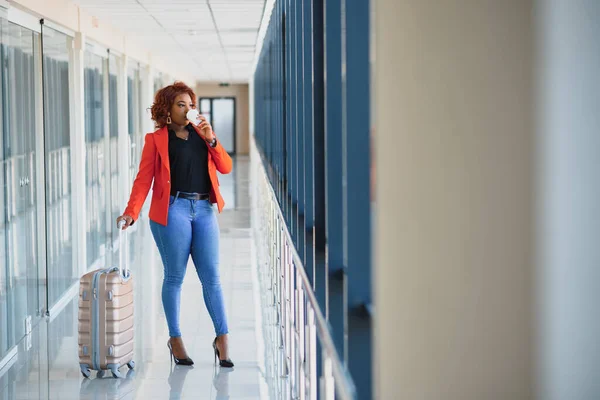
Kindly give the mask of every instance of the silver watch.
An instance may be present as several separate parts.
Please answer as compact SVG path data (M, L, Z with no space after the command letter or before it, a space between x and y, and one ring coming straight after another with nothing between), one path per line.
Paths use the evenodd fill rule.
M213 140L209 142L209 145L214 148L215 146L216 148L217 141L216 137L214 138L213 139Z

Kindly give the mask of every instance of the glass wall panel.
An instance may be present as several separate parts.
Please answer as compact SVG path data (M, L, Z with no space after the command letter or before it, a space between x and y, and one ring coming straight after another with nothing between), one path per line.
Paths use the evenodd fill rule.
M128 130L131 148L129 172L130 176L130 184L134 180L140 160L143 143L142 121L141 90L141 75L139 63L135 62L131 62L128 67Z
M9 333L8 328L8 299L7 295L8 287L8 275L6 247L6 236L5 211L0 217L0 359L4 357L9 347L8 342ZM7 181L5 171L6 167L4 146L4 124L5 116L7 115L3 98L6 90L4 83L4 68L2 68L2 79L0 79L0 110L0 210L6 210L6 193L7 189L6 184ZM5 29L7 29L7 23L5 19L0 18L0 57L1 65L4 65L6 51L5 34Z
M108 222L109 231L113 240L117 239L118 232L113 228L115 224L113 223L116 219L121 214L123 205L120 203L118 193L119 176L118 171L118 137L119 133L118 100L118 81L117 77L118 71L118 57L111 53L109 55L109 137L109 147L107 157L110 168L110 183L108 188L109 192L110 204L109 208L111 216ZM113 262L114 258L108 262Z
M78 280L78 269L73 265L72 252L71 212L72 208L71 181L69 73L69 51L72 47L72 38L43 25L44 120L46 163L47 267L49 309L53 306L70 286Z
M137 94L139 90L139 70L138 63L130 63L128 66L127 89L128 111L128 133L130 141L130 151L129 158L130 162L129 169L129 182L132 183L134 178L137 164L138 151L138 144L136 140L137 133L139 130L139 119L135 117L139 108L139 98Z
M87 262L89 266L105 255L107 238L107 213L109 212L107 198L107 165L105 157L106 148L105 128L104 87L106 66L106 59L90 51L85 51L85 57L84 85L85 109L86 172L86 197L87 215L86 219L87 245Z
M128 86L127 95L128 93L128 131L129 135L135 135L140 130L141 122L140 116L141 92L141 75L139 62L131 61L128 64L127 78Z
M39 65L39 34L15 24L2 21L2 44L1 48L2 70L2 142L3 217L5 237L0 245L4 247L2 262L3 269L0 273L0 297L2 316L0 357L26 334L26 319L38 314L40 305L38 290L39 280L36 235L37 231L35 162L36 158L36 130L42 128L36 125L36 97L40 81L35 71Z
M128 66L128 130L130 142L129 186L125 190L130 190L132 184L138 169L144 142L144 135L142 131L142 115L143 115L141 95L141 74L139 62L129 61ZM140 254L140 249L135 246L141 245L140 234L129 235L129 248L130 266L135 260L135 255ZM124 208L124 204L119 205Z
M228 153L235 154L236 150L236 134L235 130L236 124L236 107L235 98L203 98L199 98L200 112L212 126L218 136L219 141Z
M225 98L221 99L213 99L213 109L212 111L213 119L212 123L213 127L219 136L219 140L227 152L231 153L235 153L235 127L236 123L235 118L235 99L229 98Z
M163 78L163 74L160 72L158 72L154 79L154 94L164 86Z
M212 124L212 116L211 103L211 99L207 98L201 98L200 101L200 114L204 116L208 122Z

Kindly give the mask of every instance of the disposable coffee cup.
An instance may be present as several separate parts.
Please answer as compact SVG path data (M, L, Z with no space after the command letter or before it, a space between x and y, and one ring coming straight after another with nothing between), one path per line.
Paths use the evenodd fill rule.
M195 124L197 124L199 121L199 114L197 110L196 109L192 109L187 112L186 117L189 121Z

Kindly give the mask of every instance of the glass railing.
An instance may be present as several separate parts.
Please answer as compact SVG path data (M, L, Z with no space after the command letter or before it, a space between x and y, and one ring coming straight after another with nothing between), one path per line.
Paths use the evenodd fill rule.
M265 348L265 373L270 392L271 398L312 399L356 399L355 387L348 372L342 363L334 345L328 324L319 306L311 285L293 242L275 194L264 169L262 157L252 142L252 180L253 224L257 250Z

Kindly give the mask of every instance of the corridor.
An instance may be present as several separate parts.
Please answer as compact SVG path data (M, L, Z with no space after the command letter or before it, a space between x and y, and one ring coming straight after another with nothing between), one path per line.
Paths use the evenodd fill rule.
M230 354L236 366L232 369L215 367L211 344L214 337L212 324L203 302L201 287L190 259L182 293L181 328L188 352L195 362L194 367L172 366L166 345L168 334L160 296L162 276L162 266L150 232L147 215L131 229L130 238L137 237L140 248L134 258L140 261L130 266L135 280L135 370L128 372L126 379L97 378L94 371L90 380L81 377L77 353L77 295L52 318L43 320L19 344L18 353L0 373L0 399L228 399L253 400L265 398L266 394L261 364L258 357L258 300L256 274L253 270L249 188L249 160L247 156L237 156L232 173L220 177L222 191L228 202L227 208L219 215L220 229L221 276L230 328ZM127 366L120 370L125 374Z
M0 400L138 399L345 400L600 400L600 322L600 111L600 0L443 1L379 0L0 0L0 331ZM219 208L220 272L229 329L229 353L234 369L215 367L212 346L214 332L194 266L189 261L181 301L181 331L193 368L172 366L167 343L169 336L162 303L163 267L149 227L149 210L160 224L168 207L168 196L177 192L216 202ZM124 378L81 375L78 353L91 350L78 337L88 331L78 324L80 276L116 264L121 248L116 219L132 221L124 248L134 279L134 312L117 322L129 328L134 320L135 341L108 347L109 357L134 348L135 369L120 368ZM97 358L102 336L92 329L92 352ZM105 316L94 301L89 320Z

